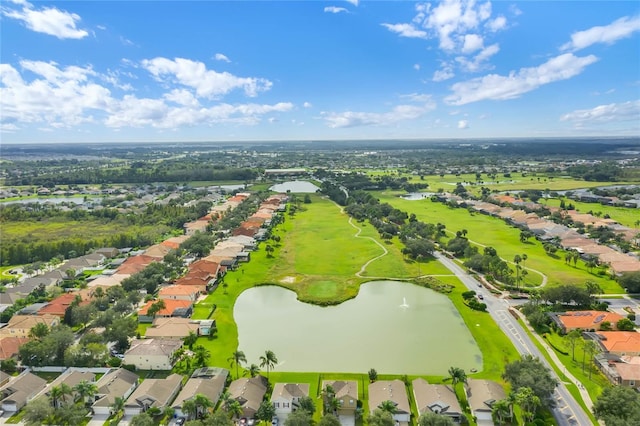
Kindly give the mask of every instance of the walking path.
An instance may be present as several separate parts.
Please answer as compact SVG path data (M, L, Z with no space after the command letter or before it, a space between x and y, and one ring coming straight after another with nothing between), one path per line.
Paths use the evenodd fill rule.
M548 277L540 271L527 267L521 267L525 270L533 272L541 276L542 278L542 282L539 286L534 286L531 288L540 288L545 287L548 281ZM469 242L484 248L488 247L487 245L468 239ZM504 261L513 265L515 265L515 262L499 257ZM445 229L445 232L456 235L453 231L452 231Z

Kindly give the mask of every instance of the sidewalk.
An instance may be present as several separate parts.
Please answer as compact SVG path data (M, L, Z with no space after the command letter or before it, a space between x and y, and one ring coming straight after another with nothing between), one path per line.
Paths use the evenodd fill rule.
M542 346L550 357L552 361L555 365L578 389L581 397L589 411L592 411L593 403L588 393L580 381L571 374L557 356L554 350L546 343L542 337L537 334L529 324L524 315L517 309L512 309L523 321L528 329L534 337Z

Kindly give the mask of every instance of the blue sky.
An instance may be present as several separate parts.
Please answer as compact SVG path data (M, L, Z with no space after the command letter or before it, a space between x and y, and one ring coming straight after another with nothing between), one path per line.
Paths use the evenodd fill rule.
M447 0L439 2L384 1L95 1L29 2L22 0L0 1L0 121L2 142L109 142L281 140L594 136L640 136L640 3L636 1L528 1L524 2Z

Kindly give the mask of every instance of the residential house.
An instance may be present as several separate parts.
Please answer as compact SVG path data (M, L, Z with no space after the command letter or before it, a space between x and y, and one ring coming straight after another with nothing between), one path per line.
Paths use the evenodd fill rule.
M616 323L620 320L627 317L616 313L603 311L592 311L573 311L558 313L550 313L550 316L563 333L567 333L573 330L588 331L596 331L600 330L603 323L607 324L613 329L615 329Z
M492 407L495 402L506 398L506 394L502 386L495 382L487 380L468 379L466 389L467 399L473 416L476 417L478 426L485 426L493 425L492 416Z
M340 405L336 413L338 417L343 425L348 424L353 424L355 421L355 415L357 407L358 395L358 386L357 381L353 380L344 381L340 380L324 380L322 383L322 390L325 400L325 404L330 403L327 400L327 390L328 388L332 389L332 393Z
M195 221L186 223L183 225L185 232L186 236L190 237L194 235L198 232L206 232L209 221L207 220L197 220Z
M400 425L408 425L410 421L411 411L408 397L405 385L403 381L397 379L392 381L384 380L380 380L369 384L368 390L369 394L369 405L370 413L372 413L382 405L386 401L391 401L395 406L395 411L392 415L395 422Z
M157 338L182 339L189 335L190 331L200 336L200 326L199 322L187 318L171 317L160 317L153 320L152 326L146 329L145 336L147 338Z
M606 354L600 354L595 357L595 362L608 379L615 385L630 387L640 392L640 356L618 356L604 353Z
M0 335L0 362L12 358L17 357L19 351L19 347L24 344L30 340L28 337L5 336Z
M28 337L31 329L36 325L40 323L43 323L49 327L53 327L60 324L60 318L53 315L13 315L5 327L0 328L0 337L8 336L19 337Z
M133 255L129 257L117 268L116 272L117 274L132 275L142 271L149 265L154 262L158 262L157 258L143 254L139 255Z
M161 244L157 244L152 246L151 246L145 250L144 254L154 258L158 261L162 260L172 249L172 248L165 246Z
M594 334L597 338L597 341L605 352L608 353L620 356L640 356L640 333L636 331L600 331Z
M169 248L169 249L176 250L180 248L180 245L190 238L190 237L186 235L181 235L183 236L172 237L165 240L161 243L160 244Z
M159 299L168 300L185 300L190 302L195 303L200 293L200 289L198 286L184 285L170 285L159 289L158 296Z
M165 307L156 313L155 317L175 317L189 318L193 311L193 302L185 300L179 300L163 299ZM155 318L147 314L150 307L158 301L153 300L149 300L142 308L138 310L138 323L151 323Z
M80 371L73 368L69 368L54 380L42 391L37 396L37 398L44 397L49 399L51 392L51 388L58 387L64 384L72 388L82 381L93 382L95 381L95 374L87 371ZM74 403L74 395L65 395L63 400L56 401L56 407L59 408L64 403Z
M26 370L19 375L13 378L6 384L0 388L0 410L7 412L16 412L23 408L29 401L45 388L47 381Z
M107 248L100 248L95 250L95 254L96 253L100 254L109 259L116 257L120 254L120 252L117 248L109 247Z
M183 342L175 339L134 339L131 343L131 347L125 352L123 363L133 365L140 370L171 370L173 366L173 357L175 352L182 346Z
M96 384L98 391L95 396L95 401L92 406L93 414L104 415L109 415L113 414L111 408L117 397L125 400L130 396L137 386L139 378L137 374L123 368L119 368L111 371L100 378Z
M229 371L222 368L206 367L201 369L196 370L185 384L181 391L173 402L172 407L177 417L186 417L186 415L182 410L183 403L188 400L195 398L195 395L202 394L211 400L214 406L217 404L224 390Z
M430 384L425 380L421 378L413 379L413 393L419 415L430 413L440 414L450 418L456 423L460 423L464 415L455 393L451 387L440 384Z
M309 397L309 391L310 385L306 383L299 384L295 383L276 383L272 391L271 402L275 409L275 413L280 422L284 422L291 413L299 408L299 400L305 397Z
M228 389L231 398L238 401L242 409L242 413L240 417L254 418L267 390L266 378L260 375L252 378L244 378L238 379L232 382Z
M145 379L126 400L124 411L125 415L134 415L142 413L153 407L159 408L162 412L169 407L174 398L176 397L181 388L183 376L174 373L163 379Z
M61 295L52 300L48 303L43 308L38 311L38 315L54 315L61 318L64 318L67 309L74 303L79 303L80 305L84 305L89 304L89 299L83 299L79 292L69 292Z

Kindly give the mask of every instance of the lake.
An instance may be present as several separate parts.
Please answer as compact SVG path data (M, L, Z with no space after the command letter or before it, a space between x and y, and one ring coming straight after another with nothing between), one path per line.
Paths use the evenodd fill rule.
M276 371L305 372L342 372L365 373L374 368L380 374L416 374L445 375L451 366L463 368L468 372L472 369L482 370L482 354L458 312L446 296L431 290L407 283L392 281L377 281L363 284L357 297L336 306L324 307L298 302L295 292L276 286L261 286L246 290L238 297L233 311L239 334L239 349L245 353L248 363L259 363L259 358L267 350L273 350L279 361Z
M288 181L278 184L274 185L268 189L272 191L281 192L285 192L289 191L292 193L314 193L321 188L307 181Z

